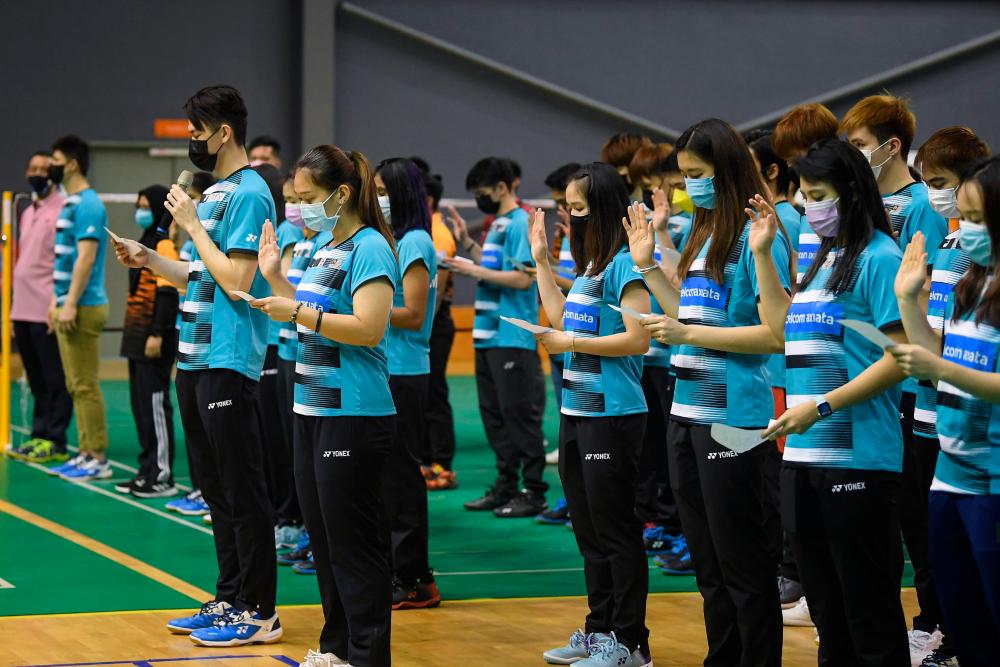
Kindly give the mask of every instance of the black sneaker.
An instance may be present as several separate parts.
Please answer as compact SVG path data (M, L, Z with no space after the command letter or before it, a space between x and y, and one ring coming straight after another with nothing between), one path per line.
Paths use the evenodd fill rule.
M135 477L119 482L114 485L114 490L119 493L126 494L130 494L133 487L141 478L139 475Z
M296 563L309 560L312 558L310 545L307 542L304 547L287 553L277 555L277 564L283 566L294 566Z
M791 579L782 576L778 576L778 585L780 601L782 609L788 609L796 606L801 598L805 596L804 591L800 583Z
M511 495L502 494L496 491L493 487L489 487L487 491L482 497L475 500L464 503L465 509L471 511L481 511L494 510L506 504L511 499Z
M495 516L502 518L516 518L535 517L547 509L547 504L541 494L536 493L523 489L520 493L505 504L493 510Z
M406 585L398 580L394 582L392 610L420 609L429 608L440 606L441 596L434 580L431 576L428 581L417 581Z
M161 498L172 497L178 493L177 489L172 481L166 482L159 482L140 477L133 481L130 490L130 494L135 497L142 498Z
M957 658L950 652L936 649L926 656L920 664L920 667L960 667Z

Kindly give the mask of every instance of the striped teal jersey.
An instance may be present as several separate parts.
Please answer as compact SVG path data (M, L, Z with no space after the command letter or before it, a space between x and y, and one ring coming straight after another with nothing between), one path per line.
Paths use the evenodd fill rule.
M937 429L941 448L931 490L977 495L1000 495L1000 406L979 399L942 380L938 385ZM998 354L1000 347L1000 329L983 322L975 324L975 309L954 320L955 299L950 297L945 317L942 357L946 360L976 370L996 374ZM992 274L985 284L992 282Z
M293 248L292 260L288 271L287 278L292 287L297 288L305 271L308 267L316 252L332 240L331 232L320 232L315 234L310 238L302 237ZM290 322L280 323L278 353L280 359L289 362L294 362L297 356L298 338L298 333L295 325Z
M537 345L533 334L501 320L500 316L522 319L529 322L538 322L538 301L537 286L533 283L527 290L522 290L500 287L487 281L480 281L476 292L473 336L475 348L517 348L535 350ZM495 219L490 228L483 246L481 265L486 268L501 271L515 271L514 259L528 266L534 266L528 236L528 213L521 208L517 208Z
M729 353L688 344L673 348L671 361L676 380L671 416L674 420L701 425L723 423L738 427L764 427L773 416L773 399L765 366L768 355ZM682 283L680 292L679 319L682 323L714 327L739 327L761 325L758 309L759 290L753 256L748 244L749 222L747 222L731 251L725 267L723 284L716 282L706 271L705 260L712 238L700 248ZM789 245L783 235L779 235L772 247L772 253L782 284L786 290L790 288Z
M677 251L682 253L686 244L690 231L692 219L686 212L669 218L667 231ZM670 346L655 340L650 341L650 348L644 356L643 361L645 366L669 368L670 364ZM651 297L651 314L664 315L663 309L655 299ZM662 255L658 242L654 254L654 261L659 265L662 261Z
M303 232L286 220L280 223L276 229L276 238L280 253L282 257L287 249L295 246L298 242L304 238ZM286 323L280 323L269 319L269 330L267 342L268 347L280 345L280 332L284 327Z
M568 280L574 280L577 276L576 269L571 250L570 240L568 236L563 236L560 246L559 253L559 266L557 271L557 275Z
M892 228L901 249L905 249L917 231L924 232L929 263L934 263L938 249L948 233L948 221L935 211L929 202L927 186L921 182L913 182L892 194L883 196L883 204L890 218ZM903 391L910 393L917 393L918 381L908 377L903 384Z
M293 411L298 415L327 417L342 416L387 416L396 412L388 384L387 341L385 337L373 348L338 343L299 324L299 343L296 357ZM366 226L338 245L327 245L316 251L298 285L295 298L306 306L331 314L353 315L354 299L356 291L373 280L387 280L394 288L399 279L399 268L390 245L378 231Z
M57 305L64 305L71 284L73 271L78 257L78 241L93 240L97 243L95 261L86 285L76 306L92 306L108 304L105 288L105 259L107 251L107 233L104 227L109 223L105 207L93 188L88 188L66 198L56 223L53 274L53 287Z
M623 357L606 357L577 352L564 354L561 412L566 415L593 417L617 416L648 412L640 382L642 371L642 354ZM565 303L563 318L563 330L577 338L595 338L625 332L624 317L609 306L620 306L622 294L630 283L637 282L645 286L641 275L636 271L627 247L623 247L603 271L595 275L589 275L589 270L576 278Z
M776 203L775 209L791 243L793 257L798 257L798 253L801 227L808 227L808 223L793 205L786 200ZM771 387L785 388L785 360L783 354L771 354L768 360L767 367L770 377Z
M917 232L923 232L926 239L926 248L928 256L928 262L933 263L938 249L948 233L948 221L934 210L929 200L927 186L921 182L913 182L892 194L883 196L883 204L889 216L893 232L898 238L898 245L904 250Z
M820 397L850 381L883 357L883 351L852 330L845 329L838 321L845 318L864 321L883 330L898 329L902 323L893 285L903 256L894 240L881 232L876 232L858 258L846 290L838 295L826 289L841 252L832 249L813 279L794 295L785 323L787 402L789 408ZM804 434L788 436L783 459L788 463L813 467L900 471L902 462L902 436L899 423L900 388L899 384L888 391L818 421Z
M188 284L183 307L177 359L179 369L189 371L212 369L229 369L242 374L254 381L259 380L265 354L269 317L239 298L231 298L215 281L195 246L188 267ZM197 209L201 222L212 241L220 251L228 255L239 254L257 256L260 235L264 222L276 218L274 203L265 181L249 167L245 167L207 188ZM260 299L271 295L270 287L258 269L255 273L249 292Z
M936 259L931 265L931 284L928 305L928 321L932 329L943 336L945 312L954 287L970 267L971 261L968 255L960 248L958 231L947 236L938 250ZM936 423L937 389L929 380L920 380L917 387L913 429L914 434L921 437L937 439Z
M437 285L437 256L431 235L425 230L413 229L405 234L397 245L399 273L400 277L394 292L393 307L398 308L405 306L403 287L403 278L409 269L417 264L423 264L429 275L429 290L423 326L418 330L402 329L391 325L388 334L388 355L390 375L421 375L430 373L429 344L436 303Z
M179 251L179 261L187 263L191 261L193 255L194 243L188 238L182 245ZM183 310L183 306L185 295L184 291L178 290L178 296L179 300L178 305L178 310L176 318L175 327L179 332L180 329Z

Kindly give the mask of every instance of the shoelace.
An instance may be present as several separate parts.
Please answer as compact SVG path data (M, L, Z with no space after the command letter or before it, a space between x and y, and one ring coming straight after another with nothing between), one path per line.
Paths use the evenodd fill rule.
M619 643L613 631L609 637L598 642L588 644L590 657L613 658L617 651L624 651L626 656L630 654L627 648Z
M218 627L241 624L250 620L251 616L250 612L243 610L231 610L213 622Z
M570 638L569 645L572 648L577 648L582 646L587 649L588 643L588 635L584 634L580 629L577 629Z
M224 614L222 603L215 601L211 601L203 604L199 611L199 615L217 615Z

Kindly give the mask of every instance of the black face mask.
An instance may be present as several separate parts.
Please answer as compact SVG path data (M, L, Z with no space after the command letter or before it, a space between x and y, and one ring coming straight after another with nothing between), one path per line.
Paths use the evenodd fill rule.
M200 170L211 172L215 169L218 159L218 151L213 154L208 152L208 141L221 129L221 125L217 130L210 135L207 139L202 140L190 139L188 155L191 162Z
M480 211L489 215L494 215L500 210L500 203L492 200L488 194L482 194L475 197L476 204Z
M45 196L48 192L50 187L49 182L49 176L29 176L28 181L33 191L40 197Z
M57 185L63 182L64 174L64 169L65 165L49 165L49 174L48 179L52 181L52 183Z
M643 195L643 204L646 206L647 210L652 211L654 208L653 195L652 190L647 189L643 189L642 193Z

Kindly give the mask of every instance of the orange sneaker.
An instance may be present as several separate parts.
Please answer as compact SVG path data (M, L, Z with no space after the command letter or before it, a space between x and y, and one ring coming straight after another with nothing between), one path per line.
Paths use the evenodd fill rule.
M441 596L435 582L431 581L427 583L417 582L411 585L403 584L397 581L394 587L392 609L396 610L419 609L430 608L439 606L441 602Z
M457 477L454 471L445 469L442 465L434 463L431 469L435 476L427 480L427 486L428 490L449 490L458 488Z
M427 481L433 480L435 476L433 471L432 466L421 465L420 468L423 478Z

